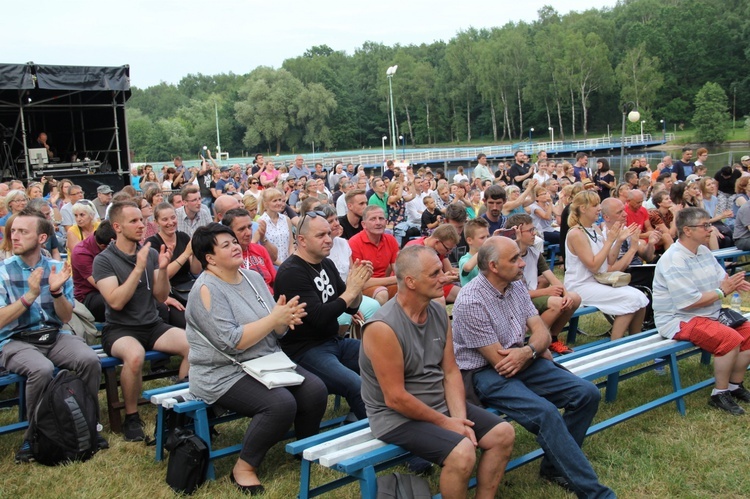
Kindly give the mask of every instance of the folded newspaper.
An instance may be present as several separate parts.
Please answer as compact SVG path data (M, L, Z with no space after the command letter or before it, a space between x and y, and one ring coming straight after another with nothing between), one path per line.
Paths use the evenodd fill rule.
M304 377L295 371L296 364L292 362L284 352L280 351L275 353L247 361L241 363L243 370L248 374L269 388L300 385L304 380Z

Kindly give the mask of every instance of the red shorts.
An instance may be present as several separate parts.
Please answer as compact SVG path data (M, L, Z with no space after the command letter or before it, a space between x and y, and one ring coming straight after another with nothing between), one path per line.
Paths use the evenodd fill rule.
M690 341L701 348L717 356L724 356L739 345L741 352L750 349L750 321L742 324L736 330L723 325L716 320L704 317L695 317L689 321L680 323L680 331L672 338L676 340Z
M454 284L452 283L450 283L443 286L443 290L444 298L447 298L449 295L454 286Z

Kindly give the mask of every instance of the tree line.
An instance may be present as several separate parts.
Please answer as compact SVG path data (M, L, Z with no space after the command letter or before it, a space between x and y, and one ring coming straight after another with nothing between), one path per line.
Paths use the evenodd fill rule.
M127 105L130 145L137 161L162 161L176 154L195 158L203 145L215 146L217 109L222 148L232 154L308 150L314 142L316 149L343 150L381 146L381 137L388 136L390 104L386 68L399 65L392 82L397 133L410 145L463 144L482 141L523 140L547 135L552 126L556 141L598 135L610 127L613 135L619 135L622 102L634 102L640 112L647 132L659 133L664 126L693 124L705 95L698 93L709 83L713 120L750 114L750 4L745 0L621 0L613 7L561 14L549 5L539 10L537 20L487 29L465 29L446 41L404 46L367 42L350 54L323 45L312 47L300 56L285 60L280 68L259 67L248 74L187 75L176 85L163 83L143 89L135 88ZM630 133L640 133L640 123L630 124ZM721 130L712 132L711 139L721 140Z

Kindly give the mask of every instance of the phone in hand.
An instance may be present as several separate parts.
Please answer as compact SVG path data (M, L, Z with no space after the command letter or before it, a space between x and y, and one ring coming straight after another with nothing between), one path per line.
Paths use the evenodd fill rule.
M500 236L507 237L513 240L517 239L516 238L516 233L515 229L510 228L512 229L499 229L494 232L493 236Z

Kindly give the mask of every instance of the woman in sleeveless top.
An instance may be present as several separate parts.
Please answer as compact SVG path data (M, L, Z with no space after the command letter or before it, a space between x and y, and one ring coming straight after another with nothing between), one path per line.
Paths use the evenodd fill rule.
M641 331L648 300L642 292L630 286L614 288L597 282L593 274L614 270L626 270L617 266L617 260L622 243L633 237L637 238L639 234L635 226L631 229L618 222L609 230L606 239L595 224L601 210L598 195L592 191L582 191L575 196L570 207L569 224L570 228L565 241L566 258L565 285L568 290L577 292L581 297L583 306L595 306L603 313L615 316L611 336L613 340L622 337L627 330L631 335Z
M264 212L259 219L259 223L264 222L266 226L265 238L270 241L277 247L278 253L276 265L280 265L294 250L293 244L292 225L288 217L283 213L284 209L284 197L280 190L271 188L263 190L261 210Z
M67 260L70 264L73 250L77 245L96 230L100 222L98 215L91 201L83 199L77 202L73 206L72 210L75 217L76 223L68 229L66 246L67 248Z

